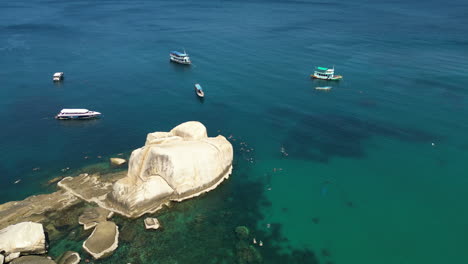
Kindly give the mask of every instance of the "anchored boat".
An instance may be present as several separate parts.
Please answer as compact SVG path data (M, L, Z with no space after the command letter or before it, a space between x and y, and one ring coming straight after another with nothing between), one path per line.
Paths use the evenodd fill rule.
M56 72L53 76L53 81L55 82L62 81L64 78L64 73L62 72Z
M198 84L195 84L195 91L198 96L202 98L204 97L204 93L200 84L196 83Z
M170 61L176 62L177 63L184 64L188 65L192 63L191 62L190 58L186 52L184 50L183 54L182 52L175 51L171 51L170 54Z
M316 67L315 71L314 72L311 76L312 78L326 80L339 80L343 78L341 75L334 75L334 67L332 68L320 67Z
M62 120L77 119L89 119L98 118L101 116L101 112L91 111L87 109L62 109L59 114L57 114L55 118L58 119Z

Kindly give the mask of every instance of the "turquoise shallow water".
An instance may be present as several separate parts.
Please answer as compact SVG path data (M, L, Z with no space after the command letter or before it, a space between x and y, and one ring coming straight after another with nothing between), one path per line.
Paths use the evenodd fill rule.
M140 222L116 220L126 234L120 247L111 258L99 262L111 263L126 257L133 263L231 263L236 259L236 239L233 230L237 225L246 225L265 245L258 249L267 263L415 263L468 262L466 247L468 230L466 162L468 146L466 125L468 72L467 3L457 0L449 5L438 1L426 2L316 1L135 1L35 1L0 3L0 123L0 173L3 184L0 190L0 201L4 202L54 190L43 184L69 166L68 176L121 152L125 156L144 143L146 134L153 131L166 131L183 121L198 120L206 124L210 135L231 135L236 151L235 170L229 181L201 198L177 205L158 215L166 227L163 232L144 232ZM58 122L52 117L63 107L84 107L105 113L102 119L88 122ZM345 78L336 84L310 80L308 76L315 65L332 66ZM80 250L82 236L53 240L51 254L57 257L65 247ZM168 51L183 48L191 55L194 65L187 67L168 63ZM203 103L196 98L192 86L198 81L207 93ZM64 70L66 80L56 86L51 81L51 74ZM316 91L315 86L333 86L330 92ZM288 154L287 158L280 155L281 146Z

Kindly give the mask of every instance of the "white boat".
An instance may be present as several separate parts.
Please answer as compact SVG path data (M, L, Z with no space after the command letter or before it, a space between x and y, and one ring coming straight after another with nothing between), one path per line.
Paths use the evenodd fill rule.
M182 52L175 51L171 51L170 54L170 61L176 62L177 63L184 64L188 65L192 63L191 62L190 58L186 52L184 50L183 54Z
M53 77L53 81L55 82L58 81L62 81L64 78L64 73L62 72L58 72L54 73Z
M326 86L322 87L315 87L316 90L331 90L332 87L330 86Z
M195 91L197 95L201 98L205 97L204 96L204 93L200 84L196 83L198 84L195 84Z
M343 78L341 75L334 75L334 67L332 68L320 67L316 67L315 71L314 72L311 76L312 78L326 80L339 80Z
M101 116L101 112L91 111L87 109L62 109L59 114L57 114L55 118L58 119L62 120L77 119L87 119L98 118Z

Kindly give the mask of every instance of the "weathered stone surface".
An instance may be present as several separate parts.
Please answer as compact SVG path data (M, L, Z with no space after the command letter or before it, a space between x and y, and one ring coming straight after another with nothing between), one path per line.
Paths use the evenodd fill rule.
M126 160L121 158L110 158L110 161L112 165L116 166L120 166L126 163Z
M118 180L126 176L126 172L120 172L102 176L95 174L90 175L86 173L75 177L66 177L56 185L73 195L88 202L93 202L97 204L101 207L106 208L104 201L105 201L108 193L112 191L112 185Z
M3 264L4 262L4 255L0 254L0 264Z
M6 256L5 259L5 263L7 263L19 257L20 257L21 253L19 252L14 252L16 253L11 253Z
M98 207L94 207L92 208L87 208L79 218L78 223L79 221L79 224L83 225L85 230L87 230L95 226L100 222L106 221L108 217L109 217L111 212L109 210Z
M107 256L111 254L118 246L118 237L119 233L118 228L116 224L110 221L101 222L96 226L94 230L90 236L83 244L83 248L96 259L102 258Z
M56 183L63 179L63 176L59 176L57 177L56 177L52 179L47 182L47 185L51 185Z
M145 228L148 229L158 229L160 227L160 223L158 219L156 218L151 218L149 217L144 220Z
M39 256L22 256L9 263L12 264L56 264L56 262L47 257Z
M3 204L0 205L0 230L10 225L25 221L42 222L46 219L46 213L55 211L59 211L80 202L78 198L71 194L64 191L58 191L51 194L37 195L31 196L21 201L14 201Z
M57 260L57 264L77 264L79 263L81 259L79 254L76 252L71 251L67 251L61 255Z
M14 253L42 254L46 252L45 243L45 236L42 224L35 223L31 222L22 222L8 227L0 230L0 252L4 252L9 257L8 255Z
M136 217L148 212L154 212L170 201L181 201L201 194L214 188L230 175L232 169L233 149L231 144L222 136L211 138L207 137L206 128L199 122L192 121L181 124L168 132L156 132L148 135L145 146L132 152L129 163L128 176L114 183L112 192L108 196L108 206L122 214L131 217Z

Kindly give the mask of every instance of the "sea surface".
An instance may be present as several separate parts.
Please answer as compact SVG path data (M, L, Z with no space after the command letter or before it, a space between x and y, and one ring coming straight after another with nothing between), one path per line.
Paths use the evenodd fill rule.
M215 190L201 197L177 204L156 214L165 228L160 231L145 231L142 221L113 217L121 231L119 247L111 257L94 263L259 263L259 259L240 255L234 228L244 225L250 229L250 236L264 245L252 244L264 263L383 264L413 264L468 263L468 27L468 2L464 0L442 1L371 1L367 0L293 1L168 1L20 0L0 2L0 203L56 190L46 182L56 176L75 175L90 168L107 170L109 157L129 157L132 150L143 145L147 133L168 130L184 121L199 120L206 126L211 137L221 134L229 138L235 149L234 171L230 178ZM86 108L102 112L102 119L86 121L58 121L53 118L63 108ZM66 250L77 250L84 259L91 258L80 247L86 237L66 237L52 241L49 255L56 257ZM337 83L309 79L314 66L332 67L345 78ZM186 49L194 64L188 67L169 62L169 51ZM206 98L201 102L194 93L194 82L204 87ZM51 74L65 71L65 81L53 84ZM315 90L319 86L333 86L329 91Z

